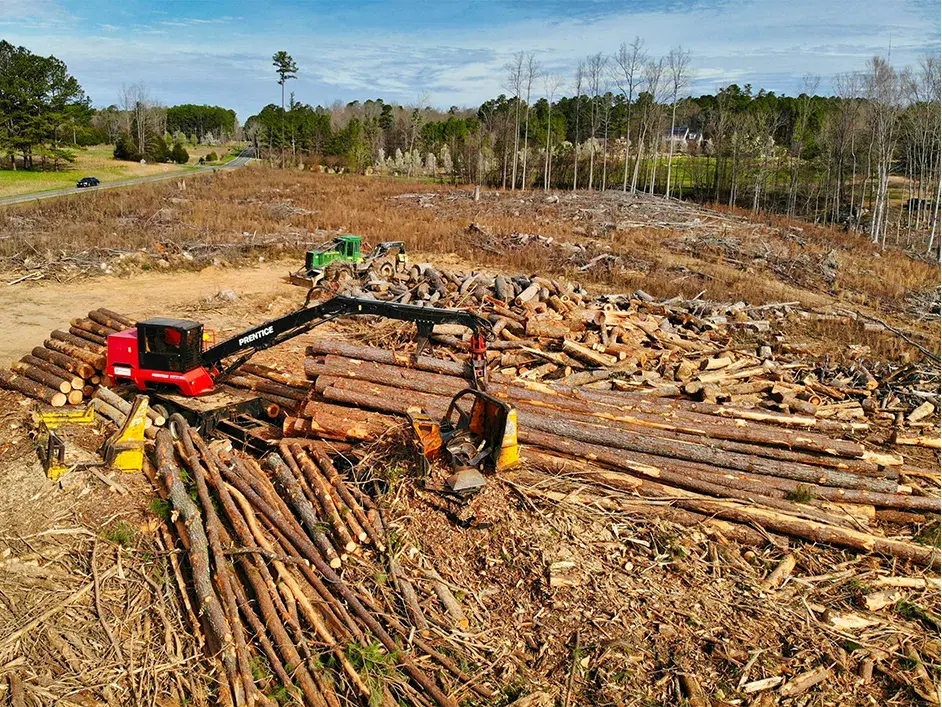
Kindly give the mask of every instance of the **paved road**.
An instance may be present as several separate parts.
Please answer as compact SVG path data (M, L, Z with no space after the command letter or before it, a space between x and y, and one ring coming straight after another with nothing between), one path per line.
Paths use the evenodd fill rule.
M205 167L189 170L185 170L158 175L127 179L105 183L99 186L79 189L74 187L62 189L30 193L0 198L0 206L53 198L77 194L95 193L102 190L173 179L187 178L196 175L222 170L228 170L243 167L253 159L254 150L246 149L241 152L239 156L225 164L217 167Z

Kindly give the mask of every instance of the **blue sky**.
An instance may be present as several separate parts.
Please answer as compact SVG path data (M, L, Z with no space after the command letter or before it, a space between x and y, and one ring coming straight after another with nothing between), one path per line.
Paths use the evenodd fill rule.
M921 55L940 51L940 4L926 0L621 0L439 0L435 2L360 0L309 1L291 0L0 0L0 38L63 59L98 106L116 103L122 83L143 82L163 103L209 103L235 108L242 121L268 103L281 100L270 60L275 50L286 49L300 66L298 79L287 84L299 100L313 105L378 97L408 104L424 93L436 107L474 106L502 91L503 66L516 50L533 50L544 68L564 74L563 92L571 91L571 76L578 59L591 52L614 52L620 43L641 35L649 52L659 56L678 44L691 51L695 95L734 82L790 93L800 92L804 73L821 75L821 92L829 91L835 73L861 69L870 56L891 52L891 61L898 66L917 63Z

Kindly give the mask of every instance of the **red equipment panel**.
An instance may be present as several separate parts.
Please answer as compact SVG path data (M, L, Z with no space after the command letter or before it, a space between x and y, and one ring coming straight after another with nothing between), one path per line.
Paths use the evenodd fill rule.
M200 366L186 372L157 371L140 368L140 362L137 328L131 328L108 336L106 373L112 380L131 380L142 391L146 390L148 383L172 385L180 389L182 395L193 396L212 391L214 387L213 378L205 368Z

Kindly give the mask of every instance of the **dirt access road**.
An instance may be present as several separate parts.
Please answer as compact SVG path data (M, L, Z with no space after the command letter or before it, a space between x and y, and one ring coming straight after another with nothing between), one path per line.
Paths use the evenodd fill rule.
M208 267L200 271L142 272L127 278L107 276L68 283L34 282L0 287L0 320L5 321L4 336L0 338L0 366L5 367L43 342L53 328L67 329L70 320L98 307L105 307L138 319L161 315L171 315L202 319L201 311L217 327L246 325L266 319L265 308L278 300L281 309L288 301L296 301L300 307L306 293L303 289L286 283L282 279L296 263L292 259L260 263L256 267L227 268ZM227 302L215 303L212 298L221 290L233 290L241 299L262 305L247 313L244 306L230 307ZM238 318L227 310L243 313Z

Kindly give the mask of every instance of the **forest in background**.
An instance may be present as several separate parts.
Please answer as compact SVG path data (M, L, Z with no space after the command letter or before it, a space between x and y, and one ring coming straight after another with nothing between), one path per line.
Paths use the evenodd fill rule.
M692 57L679 46L661 58L649 56L640 37L609 55L598 53L584 58L570 77L542 70L533 53L517 52L505 68L504 92L475 109L453 106L446 111L431 108L425 95L408 105L372 100L311 106L285 90L299 68L284 50L273 57L282 105L271 103L240 126L234 111L218 106L182 105L166 107L140 83L122 86L117 103L97 110L62 61L0 41L0 169L59 170L85 145L113 144L117 160L184 161L185 146L247 139L272 166L396 175L509 189L614 189L692 199L706 203L777 213L866 232L877 246L896 245L938 259L940 204L940 81L938 56L925 56L917 67L898 68L876 56L858 71L832 77L832 95L822 95L820 77L804 76L804 90L794 97L733 83L712 93L691 97Z
M859 71L833 77L834 95L820 95L820 77L805 76L805 90L793 97L733 84L699 97L686 95L691 73L689 54L678 47L660 60L649 57L640 38L611 55L594 54L579 63L567 95L561 95L565 77L541 71L532 54L519 52L506 68L506 92L475 109L434 110L422 98L406 106L375 100L312 107L291 96L284 109L273 103L245 121L245 134L274 165L385 173L515 189L611 189L659 194L786 215L867 232L875 244L896 243L937 258L940 198L940 85L938 57L926 56L918 67L899 69L877 56Z

